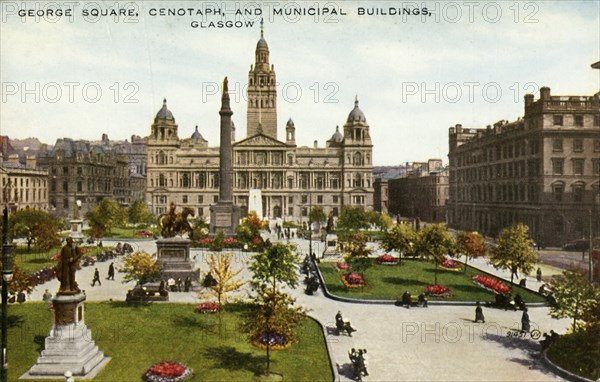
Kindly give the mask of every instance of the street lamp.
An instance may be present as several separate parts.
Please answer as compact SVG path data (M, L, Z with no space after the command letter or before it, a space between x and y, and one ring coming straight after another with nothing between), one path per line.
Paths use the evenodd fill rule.
M1 313L2 317L1 360L0 359L1 367L1 381L6 382L8 377L7 346L7 334L8 324L7 315L8 293L8 282L12 279L13 273L12 246L8 240L8 208L5 206L3 213L2 249L2 289L1 293L2 303L2 309Z

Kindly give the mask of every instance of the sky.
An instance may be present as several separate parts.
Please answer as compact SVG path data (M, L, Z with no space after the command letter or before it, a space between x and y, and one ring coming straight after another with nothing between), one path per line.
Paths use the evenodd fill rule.
M35 137L51 145L59 138L98 140L104 132L113 140L129 139L132 135L146 136L164 97L179 126L179 138L190 137L196 125L210 146L218 146L219 130L220 82L228 75L237 140L246 138L246 99L244 91L260 32L260 19L264 18L264 33L278 80L278 138L284 141L286 120L292 118L296 127L296 141L299 146L312 146L315 139L322 148L338 126L342 128L357 96L371 130L374 165L392 165L441 157L447 163L449 127L461 123L464 127L481 128L501 120L515 120L523 115L523 95L532 92L538 99L540 86L550 86L553 95L593 95L600 90L600 71L589 67L600 59L600 0L582 1L411 1L203 2L163 1L20 2L6 1L0 2L0 80L2 89L0 133L14 139ZM101 15L106 11L126 12L122 16ZM307 15L285 15L285 10L297 10ZM218 28L218 21L242 23ZM389 14L404 9L411 11L410 15ZM168 16L169 11L186 14Z

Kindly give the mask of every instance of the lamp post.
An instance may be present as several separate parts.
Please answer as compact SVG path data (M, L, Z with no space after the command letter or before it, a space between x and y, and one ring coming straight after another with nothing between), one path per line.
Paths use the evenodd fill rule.
M2 247L2 290L1 294L2 302L2 309L1 313L2 317L1 360L1 381L6 382L8 377L7 346L7 333L8 325L7 314L8 292L8 283L12 278L13 269L12 250L12 246L8 240L8 208L5 206L3 213Z
M309 233L309 254L312 259L312 252L313 254L312 247L312 222L310 216L311 216L312 208L312 196L310 192L308 193L309 201L309 211L308 215L309 219L308 229Z

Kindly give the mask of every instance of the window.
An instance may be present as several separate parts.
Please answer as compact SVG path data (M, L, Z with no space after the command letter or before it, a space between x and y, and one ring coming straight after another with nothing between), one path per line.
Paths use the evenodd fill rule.
M65 181L63 183L63 191L64 193L68 193L69 191L68 183L69 182Z
M338 215L338 208L336 207L335 206L332 210L332 215L335 217L339 216Z
M584 165L584 160L582 159L573 159L573 174L576 175L583 175Z
M600 115L595 115L594 118L594 126L600 126Z
M332 198L333 203L338 203L339 201L338 199L340 198L336 195L335 194Z
M202 204L204 203L203 199L203 195L199 195L198 194L197 199L198 204Z
M187 204L188 202L188 197L187 195L183 195L182 198L182 203Z
M562 152L563 150L563 140L561 139L554 139L553 142L553 151L556 152Z
M204 208L200 207L198 209L198 216L203 216L203 209Z
M594 152L600 152L600 139L595 139L594 142Z
M583 150L583 140L581 139L574 139L573 142L573 151L576 152L582 152Z
M564 186L563 184L556 184L554 185L553 186L553 192L554 200L557 202L563 202Z
M293 196L289 196L288 198L288 202L289 204L293 204L293 198L294 200Z
M323 204L323 197L322 195L318 195L317 198L317 203L321 204L322 202Z
M563 126L563 116L561 115L554 115L553 119L554 121L554 125L557 126Z
M556 158L552 159L552 170L553 175L563 175L564 170L563 167L564 161L563 159L559 159Z
M575 116L574 117L574 125L578 127L582 127L584 126L584 122L583 117L582 115L577 115Z
M305 204L305 202L306 204L308 199L307 195L302 195L301 198L301 203Z
M69 207L69 202L68 198L64 198L63 201L63 207L64 209L68 209Z
M216 203L218 202L218 195L214 195L213 198L213 202Z
M307 208L303 207L301 211L303 213L301 213L303 217L306 217L307 215Z
M582 184L578 184L573 187L573 201L576 202L582 202L583 200L583 194L584 188Z
M555 233L560 234L562 234L563 230L563 226L564 226L562 217L558 216L554 218L554 229Z
M82 192L83 190L83 183L80 181L78 181L77 184L77 192Z
M77 175L82 175L82 169L81 167L77 167Z
M288 215L293 216L293 207L288 207Z
M593 175L596 176L600 176L600 159L592 159L593 163Z

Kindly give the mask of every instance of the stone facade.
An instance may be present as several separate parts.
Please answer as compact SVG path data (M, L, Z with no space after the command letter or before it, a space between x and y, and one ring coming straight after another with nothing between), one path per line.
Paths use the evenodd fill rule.
M272 82L275 78L273 66L269 66L269 50L262 34L255 51L255 63L249 74L248 95L249 102L247 114L248 134L244 139L236 141L233 132L233 203L241 207L242 217L248 212L250 190L261 189L263 216L271 219L278 218L298 222L307 220L310 206L322 206L326 213L338 214L342 205L359 205L369 209L373 207L372 156L372 145L367 121L356 100L354 108L349 114L342 131L338 127L323 148L315 144L311 147L296 145L295 136L296 127L291 118L286 122L284 142L277 140L276 107L276 93ZM154 119L147 143L147 200L155 214L165 213L170 202L194 208L198 215L203 215L208 218L210 205L217 203L219 192L219 147L210 146L197 129L190 138L180 138L178 126L165 101Z
M521 222L529 225L532 238L543 245L560 245L570 240L585 237L589 234L590 219L594 232L598 232L600 220L599 204L600 148L600 93L590 96L552 96L549 88L540 88L540 98L535 102L532 94L525 95L525 116L513 122L500 121L484 129L468 129L458 125L449 129L450 190L449 205L449 223L452 228L475 230L487 235L497 235L501 229L514 223Z
M449 191L448 170L442 167L442 160L429 160L426 165L423 163L416 163L412 165L413 170L409 172L406 176L388 180L389 206L389 213L393 215L398 215L403 217L418 218L422 221L429 222L446 222L447 218L446 209L446 205Z
M0 194L0 205L6 205L11 213L24 209L30 208L39 210L48 211L48 175L47 171L36 168L36 161L35 157L28 157L25 165L20 162L17 154L9 156L9 160L5 162L0 154L0 183L2 186L2 191Z
M129 173L129 159L125 156L116 153L109 147L105 147L85 141L77 141L67 138L57 140L55 146L50 150L40 155L40 166L48 170L50 212L58 217L71 218L78 215L82 217L104 198L115 198L121 205L126 206L133 202L132 182ZM77 208L77 200L81 201L81 208ZM138 186L144 182L137 181ZM138 195L142 193L138 191Z

